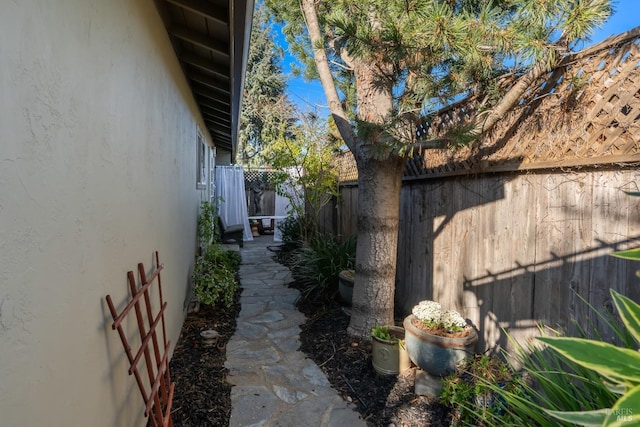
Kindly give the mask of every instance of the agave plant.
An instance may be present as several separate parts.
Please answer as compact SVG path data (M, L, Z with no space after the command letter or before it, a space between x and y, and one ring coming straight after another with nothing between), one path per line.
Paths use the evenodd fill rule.
M597 372L609 382L611 391L621 395L611 408L580 412L546 411L551 415L560 420L584 426L600 425L604 426L637 425L640 421L640 363L640 354L637 350L619 347L604 342L579 338L559 337L540 337L539 339L564 357L580 365ZM637 343L640 343L640 305L611 289L610 292L622 321Z

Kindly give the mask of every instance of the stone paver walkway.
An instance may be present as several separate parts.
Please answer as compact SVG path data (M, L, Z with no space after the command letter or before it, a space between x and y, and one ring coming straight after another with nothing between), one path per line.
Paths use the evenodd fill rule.
M231 392L232 410L229 427L247 427L270 426L291 427L306 426L357 427L366 425L352 405L344 401L330 385L326 377L319 367L299 350L299 326L306 319L294 306L300 292L285 285L291 281L289 269L273 261L273 253L267 249L267 245L273 245L271 236L262 236L244 244L240 274L240 280L243 291L241 297L241 311L237 321L237 329L227 346L227 361L224 366L229 370L227 381L234 385Z

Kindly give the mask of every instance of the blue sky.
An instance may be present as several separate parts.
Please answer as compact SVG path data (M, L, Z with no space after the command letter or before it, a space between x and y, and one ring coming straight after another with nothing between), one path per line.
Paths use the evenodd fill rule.
M585 44L585 47L603 40L609 36L616 35L640 25L640 0L619 0L614 2L615 12L606 24L593 35L590 42ZM327 109L322 107L326 105L326 101L320 83L316 81L312 82L307 82L301 77L295 78L291 77L287 90L291 100L304 110L309 110L314 108L318 108L320 114L328 114ZM286 73L289 73L291 69L290 64L295 61L290 55L286 55L283 64L283 68ZM285 46L284 40L279 40Z

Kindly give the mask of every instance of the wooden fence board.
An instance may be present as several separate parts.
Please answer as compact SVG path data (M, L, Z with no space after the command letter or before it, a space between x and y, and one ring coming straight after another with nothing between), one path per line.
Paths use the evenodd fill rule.
M536 334L538 322L576 332L570 325L575 320L585 327L591 314L576 296L576 291L601 310L608 305L608 290L611 286L640 302L640 293L635 271L640 265L610 257L612 250L640 246L640 199L626 196L621 189L637 191L638 172L630 169L614 171L588 171L565 174L510 174L408 182L402 187L396 283L396 307L400 313L407 314L416 303L424 299L439 300L444 306L462 311L480 330L479 350L506 344L501 327L509 329L516 338L525 339ZM345 187L340 207L342 234L355 233L357 187Z

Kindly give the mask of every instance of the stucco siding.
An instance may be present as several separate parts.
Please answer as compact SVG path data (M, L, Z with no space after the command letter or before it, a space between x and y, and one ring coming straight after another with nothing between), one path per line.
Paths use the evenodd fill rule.
M198 205L207 190L196 190L196 129L201 120L152 0L5 1L0 16L0 279L0 417L2 426L142 426L142 401L133 378L127 374L128 365L117 333L110 329L111 320L104 298L108 293L120 305L128 294L126 273L142 261L150 270L155 249L166 266L161 276L168 307L166 314L169 336L175 346L184 317L183 305L195 252Z

